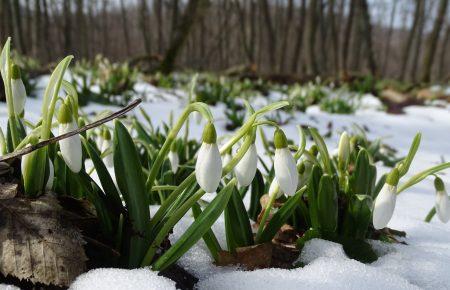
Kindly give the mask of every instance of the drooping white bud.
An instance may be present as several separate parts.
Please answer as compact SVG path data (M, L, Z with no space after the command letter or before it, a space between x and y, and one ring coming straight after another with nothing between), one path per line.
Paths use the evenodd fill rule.
M285 194L290 195L294 195L297 189L298 181L298 174L295 160L292 155L288 148L287 140L285 135L283 131L279 129L275 130L274 140L275 148L274 165L275 175L277 179L279 185L281 189Z
M250 185L256 173L258 159L257 150L255 144L252 144L244 155L240 161L236 166L234 170L237 179L240 186L244 187Z
M445 188L444 184L441 178L437 177L436 176L435 182L436 196L435 207L437 215L441 222L446 223L450 220L450 204L449 197L445 189Z
M338 165L340 170L345 170L347 166L350 154L350 143L348 134L344 131L341 135L338 148Z
M16 115L21 115L24 110L24 108L26 100L26 92L24 84L21 78L20 68L16 65L13 65L11 70L12 72L11 87L13 98L14 111Z
M283 193L280 188L277 180L275 176L271 183L269 189L269 193L268 193L270 198L271 198L275 195L276 196L275 199L277 199L283 195Z
M373 225L375 229L381 229L387 226L393 215L396 203L397 191L397 186L399 178L399 172L397 168L394 168L387 178L386 182L382 188L375 201L373 213Z
M222 175L222 162L219 150L217 145L217 141L216 132L213 123L208 123L205 127L203 134L203 142L198 152L197 160L195 168L195 172L197 181L199 185L205 192L210 193L215 192L220 183Z
M59 141L60 150L63 158L65 162L69 168L72 172L77 173L81 170L82 164L82 153L81 140L79 135L75 135L68 138ZM59 135L65 134L78 129L78 125L73 119L70 113L70 110L66 104L62 104L58 115L59 127Z

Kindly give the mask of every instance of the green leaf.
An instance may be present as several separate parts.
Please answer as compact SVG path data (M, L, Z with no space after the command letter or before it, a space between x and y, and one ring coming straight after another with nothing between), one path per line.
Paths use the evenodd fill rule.
M306 190L306 187L304 187L298 191L297 191L295 195L287 199L287 200L283 205L273 216L267 225L264 229L259 240L260 243L270 242L279 230L286 222L292 215L299 204L299 202L303 194Z
M347 237L339 237L333 241L343 244L343 248L348 257L356 260L363 263L371 263L377 260L378 258L376 254L369 243L364 240Z
M318 203L317 198L318 200L319 185L322 174L322 171L320 167L315 164L312 169L311 175L308 182L308 203L311 222L312 228L316 229L320 229L320 224L318 212Z
M372 192L375 185L376 173L376 168L370 164L370 158L368 153L365 149L361 149L358 154L356 161L355 168L351 178L351 183L352 193L355 194L367 195L371 195Z
M320 232L317 230L312 228L310 229L309 229L304 233L302 237L298 238L297 243L296 241L296 246L299 250L303 249L304 246L306 242L315 238L320 238Z
M218 259L218 252L222 250L220 245L211 228L210 230L206 232L203 236L203 239L211 254L213 258L217 263ZM199 203L195 203L192 208L192 211L195 219L197 220L197 219L200 215L203 212L198 204Z
M146 251L146 247L148 246L150 214L144 178L138 155L133 140L125 127L121 122L116 120L115 122L114 141L114 166L118 186L124 198L128 211L133 234L130 238L129 249L129 256L128 267L138 267Z
M89 156L92 161L97 173L99 180L106 195L108 202L111 207L115 209L117 216L124 211L121 198L119 192L118 192L113 180L108 171L97 151L93 145L86 141L86 139L82 138L83 144Z
M236 179L233 179L220 191L214 199L198 217L195 221L185 232L178 241L154 263L152 269L158 271L162 271L174 263L198 241L208 231L224 210L233 192L233 189L236 183Z
M324 234L334 234L337 228L338 210L338 205L337 194L335 185L331 176L325 174L321 177L319 186L317 203L318 209L318 214L320 225L320 231Z
M310 133L313 138L313 139L317 146L323 163L324 169L327 174L331 175L333 174L333 170L331 164L327 147L323 139L318 132L316 128L309 128Z
M261 212L261 209L260 198L264 195L265 191L264 179L259 169L257 169L255 177L252 182L251 187L250 206L248 212L250 218L254 221L256 221L259 213Z
M450 162L446 162L448 163L443 163L439 165L429 168L417 174L412 177L398 188L397 193L398 194L410 187L418 183L430 175L437 173L445 169L450 168Z
M22 162L26 162L23 166L25 170L22 172L22 176L25 194L26 196L31 198L36 197L43 193L44 188L45 176L45 170L47 159L47 149L45 147L34 151L28 154L27 158L22 158Z
M241 197L237 189L235 188L225 210L225 228L227 240L228 248L230 252L235 252L236 247L243 247L253 245L253 235L251 227L249 218Z
M367 195L354 195L350 201L347 207L342 231L345 236L360 239L364 239L366 235L372 216L372 212L373 202L371 197Z

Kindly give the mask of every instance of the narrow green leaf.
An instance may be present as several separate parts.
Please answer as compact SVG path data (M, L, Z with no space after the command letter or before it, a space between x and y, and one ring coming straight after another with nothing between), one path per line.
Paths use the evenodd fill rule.
M333 171L331 166L331 162L329 158L329 155L327 147L323 139L318 132L316 128L309 128L309 130L318 148L321 158L323 162L324 169L327 174L332 175Z
M265 191L264 179L258 168L255 177L252 182L251 186L251 190L250 205L248 212L250 218L255 222L258 216L258 215L261 211L261 209L260 198L264 195Z
M398 194L410 187L418 183L430 175L437 173L445 169L450 168L450 162L446 162L448 163L443 163L439 165L429 168L417 174L412 177L398 188L397 193Z
M117 183L125 201L128 211L133 234L130 239L129 250L129 259L128 263L129 267L138 267L146 251L147 245L148 247L150 214L144 178L138 155L133 140L125 127L121 122L116 120L115 122L114 141L114 166L116 175Z
M336 187L331 176L327 175L323 175L320 180L318 195L317 203L318 207L318 214L320 225L320 231L324 234L332 234L336 231L337 227L338 211L338 203L337 196Z
M407 173L420 145L421 138L421 134L419 132L414 138L407 156L406 157L401 163L399 170L400 177L404 176Z
M178 241L154 263L152 268L157 271L162 271L174 263L198 241L211 227L224 210L233 192L233 189L236 183L236 179L233 179L220 191L214 199L198 217L194 223L188 228Z
M222 250L220 245L212 229L208 230L203 236L203 239L209 250L213 258L217 263L218 259L218 252ZM198 203L195 203L192 208L192 211L195 219L197 220L200 215L202 211L199 204L198 206Z

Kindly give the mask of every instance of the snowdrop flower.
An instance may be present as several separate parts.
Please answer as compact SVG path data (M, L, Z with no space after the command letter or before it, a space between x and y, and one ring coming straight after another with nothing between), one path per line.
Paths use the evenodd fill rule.
M236 166L234 170L239 186L244 187L250 185L256 173L258 159L257 150L255 144L252 144L246 152L243 157L240 161Z
M449 198L445 189L444 183L443 182L441 178L437 177L436 178L434 184L435 184L436 194L436 200L435 207L438 218L442 221L440 222L447 223L450 219L450 205Z
M222 163L225 165L227 165L232 159L232 155L231 153L232 151L230 147L230 151L229 149L224 155L222 159Z
M341 134L338 149L338 161L339 169L344 171L346 167L349 159L350 153L350 143L348 134L345 131Z
M169 161L170 161L171 169L174 174L177 172L179 165L179 157L176 148L176 144L174 141L171 146L170 151L168 155Z
M287 138L284 133L281 129L276 129L274 136L274 141L275 149L274 164L275 176L278 182L280 188L285 194L290 195L295 194L297 188L298 182L298 174L297 170L296 163L291 153L288 148Z
M394 168L388 176L386 182L382 188L375 201L373 213L373 224L375 229L381 229L387 226L388 223L392 217L395 208L397 193L397 186L399 179L399 172L397 168Z
M65 162L69 168L72 172L77 173L81 170L82 162L82 152L81 141L79 135L75 135L73 136L59 141L60 150L63 158ZM59 135L61 135L72 131L78 129L78 125L73 119L68 105L62 104L59 111L58 115L59 129Z
M54 167L52 162L49 158L48 163L49 161L49 175L45 189L48 191L52 189L53 188L54 178Z
M102 137L103 141L101 147L101 153L104 154L108 149L112 148L111 135L108 129L105 128L103 132ZM113 167L114 164L113 159L113 155L110 151L110 153L106 155L103 157L103 161L107 167Z
M217 137L215 128L212 123L207 123L203 132L202 142L203 142L199 150L195 170L196 178L199 185L206 193L211 193L215 192L220 182L222 175L222 162L219 150L217 144Z
M25 87L21 78L21 74L20 69L17 65L13 65L11 71L11 75L12 79L11 82L11 86L13 98L14 111L17 116L21 115L24 110L24 108L26 100L26 92Z
M281 191L277 180L275 176L271 183L269 189L269 193L268 193L270 198L272 198L275 194L275 199L277 199L283 195L283 192Z

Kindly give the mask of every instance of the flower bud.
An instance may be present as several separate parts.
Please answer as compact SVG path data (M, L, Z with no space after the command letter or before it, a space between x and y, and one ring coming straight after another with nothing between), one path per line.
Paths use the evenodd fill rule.
M82 164L82 152L81 141L79 135L75 135L68 138L59 141L60 150L63 158L65 162L69 168L72 172L77 173L81 170ZM78 124L74 121L69 108L66 104L62 104L59 111L58 115L59 129L59 135L65 134L78 129Z
M443 182L441 178L437 177L436 178L434 182L434 183L436 191L436 196L435 207L437 215L441 222L446 223L450 220L450 205L449 198L447 193Z
M250 185L256 173L258 159L257 150L255 144L252 144L244 155L240 161L236 166L234 170L239 186L244 187Z
M11 68L11 87L13 99L14 111L16 115L20 116L24 110L24 108L26 100L26 92L25 87L21 78L21 74L19 66L15 65L14 64Z
M295 194L297 188L298 182L298 174L297 170L296 163L292 155L287 146L288 146L287 139L284 133L281 129L276 129L274 136L275 151L274 162L274 168L276 177L281 190L287 195L291 195Z
M373 212L373 224L375 229L381 229L387 226L388 223L392 217L395 208L397 193L397 186L399 179L399 172L397 168L394 168L388 176L385 183L377 197L375 201Z
M215 192L220 182L222 175L222 162L219 150L216 141L217 141L217 137L214 125L212 123L208 123L205 127L202 138L203 142L198 152L197 160L195 170L196 178L199 185L205 192L210 193Z
M102 136L103 141L102 144L101 149L101 153L104 154L108 149L112 148L111 134L110 134L109 130L105 128L103 131ZM114 163L113 159L113 155L114 154L110 153L104 156L103 157L103 161L105 165L106 166L110 168L113 167Z
M278 182L276 177L275 176L271 183L269 189L269 193L268 193L270 198L276 195L275 199L277 199L283 195L281 194L283 194L281 190Z
M179 157L176 148L176 144L174 141L171 146L170 151L168 155L169 161L170 161L171 169L174 174L177 172L179 165Z
M340 170L345 170L347 166L350 154L350 145L349 138L347 132L343 132L341 135L338 148L338 165Z

